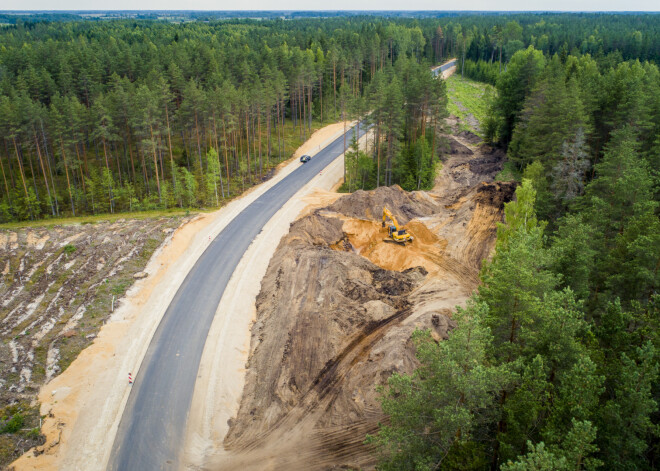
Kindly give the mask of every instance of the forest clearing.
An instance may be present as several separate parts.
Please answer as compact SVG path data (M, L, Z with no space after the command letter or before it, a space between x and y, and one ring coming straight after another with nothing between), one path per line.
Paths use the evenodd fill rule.
M0 361L4 365L0 377L3 407L14 403L22 417L23 427L37 431L29 437L15 437L25 450L42 442L39 427L41 414L34 400L40 387L68 368L81 351L90 345L113 311L120 308L124 296L136 280L143 277L142 271L152 256L163 243L170 240L175 229L188 222L190 217L146 220L121 220L91 224L19 229L0 232L0 259L3 263L2 271L0 333ZM1 459L5 464L17 457L15 450L17 445L8 440L3 443ZM70 388L78 389L77 385L71 383Z

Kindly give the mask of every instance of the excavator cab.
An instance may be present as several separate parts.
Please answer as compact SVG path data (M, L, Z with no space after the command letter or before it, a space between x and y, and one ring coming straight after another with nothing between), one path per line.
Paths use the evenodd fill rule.
M385 227L387 219L388 219L393 223L388 226L388 234L390 238L386 240L392 240L398 243L405 245L406 242L412 242L413 238L406 230L406 229L399 226L398 222L392 213L385 207L383 209L383 217L382 226Z

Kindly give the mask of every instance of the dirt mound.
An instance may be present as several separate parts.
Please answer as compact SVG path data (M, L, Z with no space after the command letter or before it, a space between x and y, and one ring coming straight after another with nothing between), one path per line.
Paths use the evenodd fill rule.
M262 290L257 300L258 319L252 330L251 354L243 399L237 418L233 422L225 444L234 451L258 448L274 439L269 432L288 430L290 422L296 424L313 411L326 411L315 422L317 428L345 422L337 417L364 415L363 399L355 401L355 390L337 387L351 371L353 364L368 362L371 347L385 332L385 327L399 323L411 313L408 295L427 274L423 269L415 268L402 272L385 270L353 252L332 250L329 246L313 246L314 241L338 242L343 234L335 230L343 221L326 217L317 213L303 218L292 225L290 233L281 243L262 282ZM369 384L383 382L381 365L368 373L361 371L359 382ZM403 351L405 342L401 342L397 350L409 365L414 362L412 353ZM371 408L375 410L375 392L367 391ZM337 456L327 449L329 462L336 462ZM358 434L356 444L361 445L365 435ZM330 229L326 235L323 228Z
M397 218L402 225L415 218L430 215L437 211L437 205L422 192L406 192L397 185L389 187L380 187L371 191L360 190L341 198L327 208L327 209L347 216L361 219L382 220L383 207L386 206Z
M447 153L454 155L472 155L473 151L466 146L462 144L452 137L448 137L448 148Z
M515 182L503 182L485 183L478 187L475 198L475 202L498 208L504 210L504 204L511 201L514 197L516 186Z
M483 176L490 180L500 171L501 171L505 156L504 150L484 145L480 147L482 155L469 161L469 170L476 175Z
M342 222L335 218L329 218L322 216L319 210L294 222L291 226L291 229L287 239L288 243L292 245L302 245L329 246L335 244L343 238Z
M465 130L458 133L458 136L471 144L476 145L482 142L482 139L477 135L469 131Z

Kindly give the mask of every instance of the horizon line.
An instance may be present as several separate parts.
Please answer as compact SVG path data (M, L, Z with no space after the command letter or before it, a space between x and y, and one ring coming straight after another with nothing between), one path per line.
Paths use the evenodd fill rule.
M221 10L211 9L92 9L88 10L70 9L24 9L18 10L4 9L0 9L0 14L5 13L97 13L109 12L118 13L124 12L129 13L139 12L148 13L177 12L181 13L190 12L222 13L237 12L260 12L283 13L308 12L331 13L343 12L350 13L354 12L365 13L405 12L418 13L442 13L446 12L455 13L564 13L635 13L656 14L660 13L660 10L554 10L550 9L530 10L457 10L446 9L440 10L418 9L363 9L292 9L288 10L266 9L255 9L247 8L245 9L225 9Z

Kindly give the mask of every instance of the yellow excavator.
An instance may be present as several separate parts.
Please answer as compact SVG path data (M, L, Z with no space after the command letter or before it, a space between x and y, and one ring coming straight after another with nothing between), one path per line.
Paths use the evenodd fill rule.
M398 222L392 213L385 206L383 209L382 223L382 227L386 227L386 222L388 218L392 224L387 226L388 230L389 237L394 241L401 244L405 245L406 242L412 242L413 238L406 230L406 229L399 226Z

